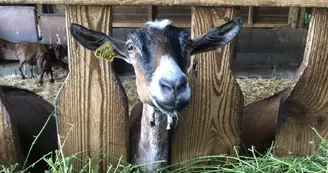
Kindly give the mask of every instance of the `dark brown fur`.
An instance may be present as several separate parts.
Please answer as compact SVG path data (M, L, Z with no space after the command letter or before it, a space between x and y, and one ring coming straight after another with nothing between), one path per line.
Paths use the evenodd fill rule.
M0 39L0 48L3 48L8 49L15 53L16 58L19 60L19 66L18 66L22 79L26 78L24 74L23 75L22 67L25 62L27 62L30 66L31 77L34 77L33 72L33 66L37 65L39 69L43 70L42 71L39 82L41 84L43 84L43 79L44 73L50 74L51 78L50 82L54 82L52 68L51 70L52 63L51 59L45 46L41 44L35 43L13 43L3 39Z
M69 72L68 63L68 51L67 46L58 44L54 45L49 46L49 51L53 51L53 55L60 63L62 67L62 68L66 70L66 72Z

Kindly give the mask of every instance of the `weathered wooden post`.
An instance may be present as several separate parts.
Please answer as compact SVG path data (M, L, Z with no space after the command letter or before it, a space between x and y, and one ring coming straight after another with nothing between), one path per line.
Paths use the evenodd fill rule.
M14 123L11 122L9 113L11 113L6 109L10 109L9 106L6 101L3 93L0 88L0 165L14 164L20 161L21 161L18 154L20 154L20 149L18 140L18 136L16 134L15 127Z
M296 76L294 85L291 90L290 94L280 106L278 125L278 129L276 137L276 144L275 155L285 155L289 152L296 154L306 154L308 155L317 153L319 149L317 143L312 145L311 146L310 141L315 141L320 142L320 139L316 133L310 127L314 127L323 138L328 139L328 129L327 125L328 121L328 75L327 71L328 67L328 27L328 9L320 9L318 8L313 10L313 12L309 28L303 62Z
M92 163L97 163L101 158L100 168L99 172L105 172L107 167L112 164L116 164L117 160L108 156L119 158L122 156L124 160L127 160L128 152L127 145L128 147L128 118L127 97L120 83L114 73L110 64L106 61L96 59L93 53L79 45L71 36L69 31L70 23L77 23L91 29L108 33L111 31L110 24L111 20L110 15L110 6L93 6L74 5L66 7L66 13L67 33L69 53L69 66L70 72L66 81L58 96L56 104L56 109L58 128L62 144L65 139L63 149L65 156L76 153L82 153L78 154L78 158L83 160L87 158L97 156ZM73 163L75 169L80 170L84 164L76 158Z
M190 84L192 92L191 101L186 111L180 117L176 128L172 133L173 137L171 155L171 159L173 163L184 161L200 156L208 155L225 154L234 155L233 147L239 145L238 141L242 110L243 106L243 96L232 72L232 69L235 56L235 40L233 42L218 50L194 56L194 63L191 71L189 75ZM230 19L236 16L236 10L232 8L200 7L192 7L192 37L198 36L206 32L210 29L226 22L225 17Z

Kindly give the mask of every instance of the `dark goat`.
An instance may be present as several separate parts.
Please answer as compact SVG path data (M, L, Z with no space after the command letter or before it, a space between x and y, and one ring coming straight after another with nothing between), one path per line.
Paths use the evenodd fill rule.
M26 78L22 71L22 67L25 62L27 62L30 66L31 77L35 77L33 75L33 66L37 65L42 71L39 83L43 85L43 79L44 73L50 74L51 78L50 82L54 82L52 68L51 70L52 63L51 59L47 50L45 46L41 44L35 43L13 43L6 40L0 38L0 48L3 48L8 49L15 53L16 58L20 61L19 64L19 70L23 80L24 79Z
M11 119L12 125L16 130L18 137L19 144L21 153L17 154L22 158L17 158L21 162L25 161L27 155L32 143L46 122L48 118L54 110L54 108L50 103L46 101L41 97L27 90L17 88L8 86L0 86L1 89L0 94L0 98L3 103L6 103L6 108L8 111ZM47 125L37 140L32 150L28 159L27 166L28 166L34 163L45 155L58 149L57 134L56 124L55 117L51 117ZM40 161L32 168L28 171L35 172L43 172L47 169L47 165L45 161ZM21 167L23 163L19 163Z
M54 44L56 45L51 45L48 50L52 51L52 53L57 60L61 63L62 67L62 68L66 70L66 72L69 72L68 65L68 51L67 46L58 44Z

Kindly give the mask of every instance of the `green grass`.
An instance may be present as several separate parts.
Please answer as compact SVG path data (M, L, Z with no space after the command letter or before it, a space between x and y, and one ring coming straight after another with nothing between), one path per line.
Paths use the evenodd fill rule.
M161 172L175 166L176 169L172 170L171 173L200 172L204 173L221 172L248 173L302 173L300 172L309 173L321 173L328 172L328 141L322 138L321 137L321 142L317 143L312 142L312 145L318 145L320 149L320 154L311 156L301 156L297 157L291 155L283 157L274 157L271 155L273 146L265 155L255 156L259 154L252 147L250 150L253 156L240 156L236 148L235 150L236 156L219 155L198 157L190 160L174 164L156 171ZM55 160L49 159L48 157L50 153L37 161L45 160L49 166L49 170L46 172L53 173L70 173L74 172L89 173L99 173L99 162L94 163L98 157L109 157L118 161L118 166L108 165L106 172L123 173L130 172L136 168L137 168L143 165L132 165L124 161L123 159L111 157L99 151L91 158L86 158L83 160L79 160L84 166L81 170L74 170L71 163L73 158L78 160L78 158L77 156L84 152L73 154L68 156L64 156L61 144L55 154ZM16 168L18 168L18 164L3 166L0 167L0 173L14 173ZM26 165L26 161L25 161L21 172L26 172L26 170L34 165ZM30 152L35 142L42 131L36 137L31 147ZM48 120L54 115L51 113ZM65 145L65 139L62 144ZM146 163L150 165L154 163Z

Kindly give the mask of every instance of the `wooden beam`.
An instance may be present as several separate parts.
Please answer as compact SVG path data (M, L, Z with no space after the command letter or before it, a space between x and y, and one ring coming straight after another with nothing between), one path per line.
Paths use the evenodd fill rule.
M20 150L19 144L18 137L16 133L16 126L15 124L11 122L10 115L11 110L7 110L9 107L8 103L4 97L4 95L1 90L0 93L0 165L9 165L17 163L21 163L25 160L22 160L22 156Z
M298 28L304 28L304 17L305 19L304 14L306 9L305 8L301 8L300 11L300 15L299 19Z
M292 28L296 28L298 26L299 20L299 9L301 8L295 7L290 7L289 10L288 23L288 25L289 23Z
M156 19L157 13L157 7L155 6L149 6L148 17L149 21L152 21Z
M207 1L201 0L0 0L0 3L7 4L58 4L77 5L81 4L86 5L169 5L173 5L182 6L180 5L189 6L256 6L285 7L328 7L328 0L242 0L244 1L238 0L205 0Z
M255 23L251 24L243 24L243 27L248 28L248 27L257 28L277 28L286 27L290 27L290 24L273 24L267 23L269 24L263 23Z
M116 168L117 160L110 157L120 158L122 156L123 160L127 160L128 152L128 108L127 97L109 62L95 58L94 53L84 48L73 39L69 32L69 27L71 23L77 23L94 30L106 33L110 32L110 6L66 6L66 23L69 54L69 66L70 72L55 101L58 127L58 131L61 137L61 142L66 141L63 147L65 156L77 153L82 153L77 155L78 159L73 159L72 163L75 169L80 171L84 164L80 161L86 159L95 157L91 163L96 163L100 162L99 166L100 168L99 172L106 172L108 165L112 165Z
M255 8L251 6L250 8L249 6L248 16L248 20L247 24L250 24L248 25L253 24L253 8Z
M309 27L303 61L298 71L293 83L291 92L284 102L281 104L279 113L278 126L276 137L276 144L275 155L285 155L290 152L294 154L309 155L315 154L319 152L318 142L321 142L320 138L311 128L311 127L315 128L324 139L328 139L328 73L327 69L328 65L327 52L328 54L328 27L328 9L314 9ZM312 140L313 144L309 144Z
M218 50L200 54L195 56L193 61L192 68L189 75L189 79L192 93L191 101L186 109L179 118L176 128L172 131L172 139L171 160L173 164L179 162L188 160L198 156L224 154L234 155L234 146L238 146L238 140L243 104L243 96L233 74L232 69L235 56L235 51L236 41L233 42ZM192 7L192 37L196 37L205 33L214 26L218 26L226 22L226 18L230 19L236 16L236 10L232 8L196 7Z

